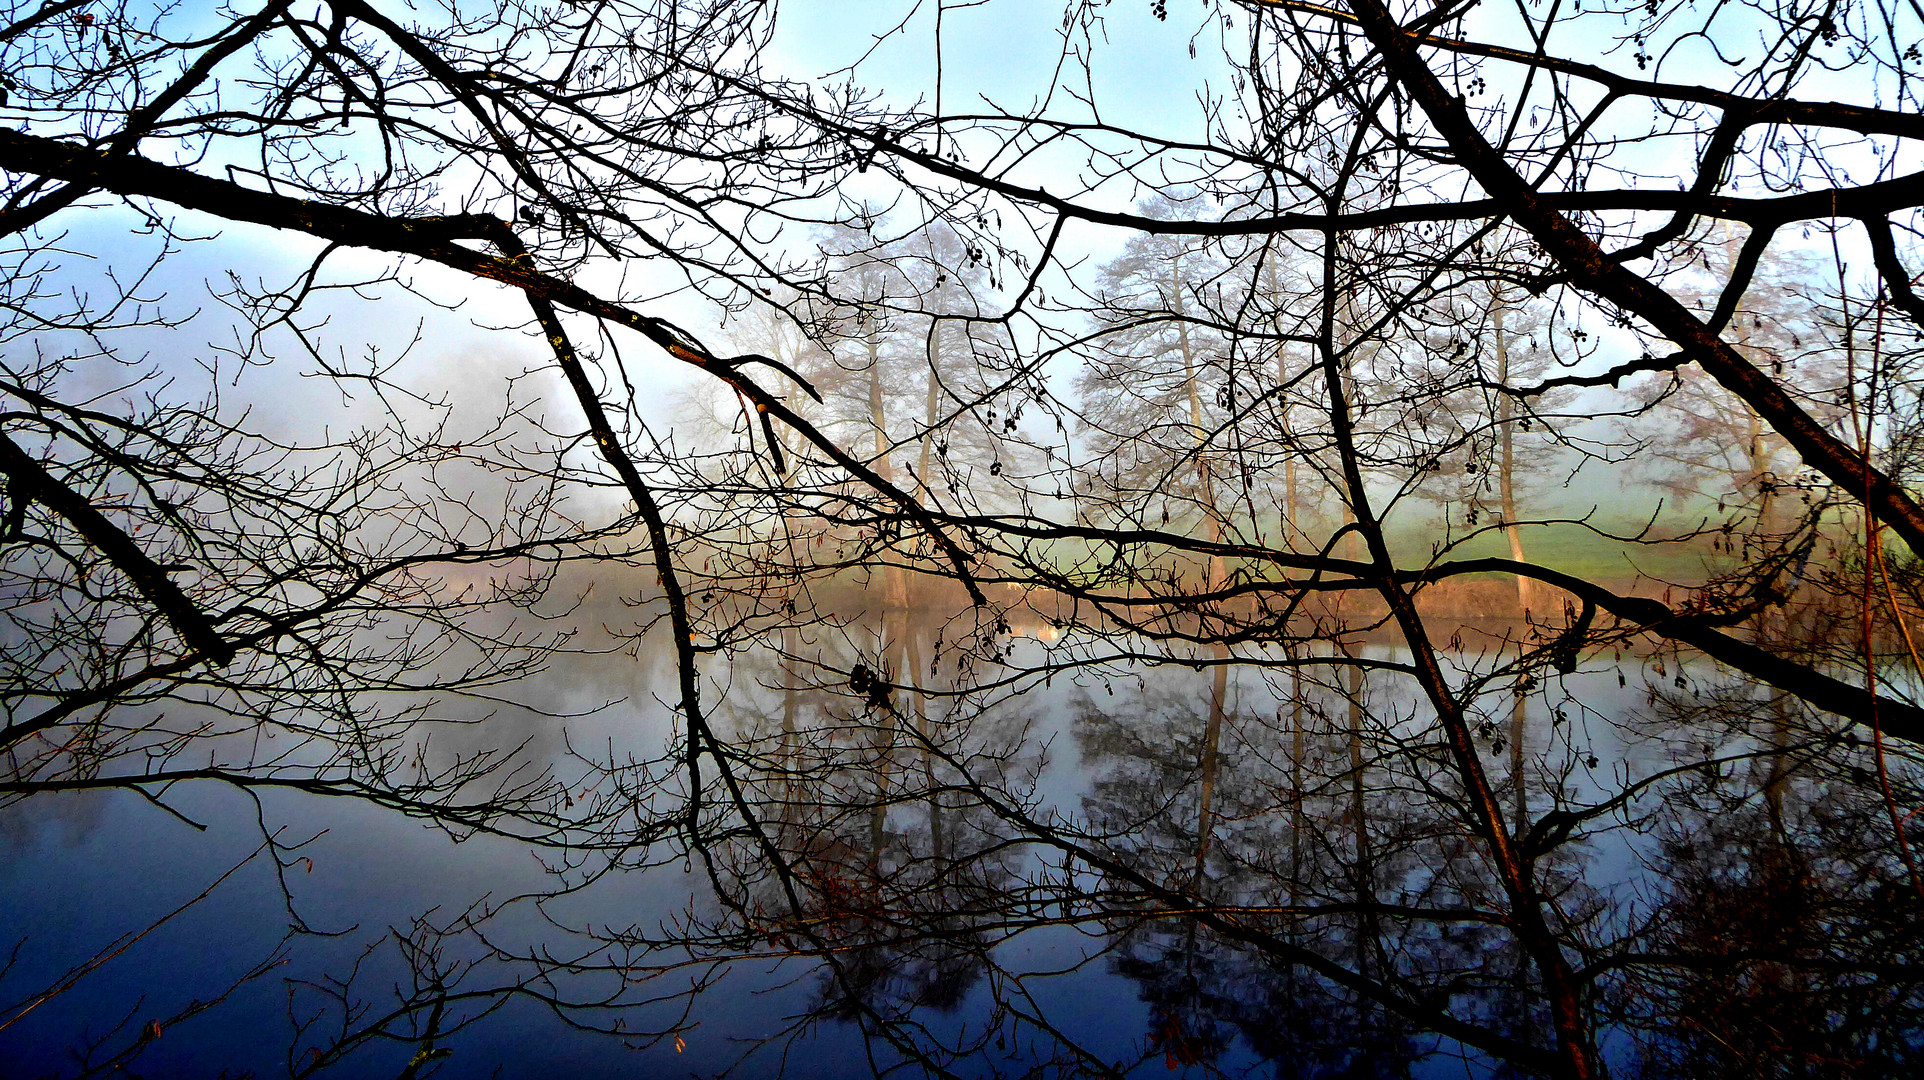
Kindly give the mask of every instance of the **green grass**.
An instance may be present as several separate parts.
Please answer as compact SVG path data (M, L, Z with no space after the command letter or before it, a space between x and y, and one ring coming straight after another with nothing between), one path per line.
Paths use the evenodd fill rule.
M1521 528L1526 561L1588 580L1626 579L1640 574L1680 582L1698 582L1715 572L1725 560L1714 553L1704 541L1659 544L1622 542L1576 524L1559 523ZM1444 541L1438 528L1411 526L1392 528L1387 538L1400 565L1413 567L1429 560L1431 549ZM1509 543L1502 531L1488 530L1458 544L1444 557L1450 559L1511 558ZM1633 534L1640 525L1622 525L1606 530L1622 535Z

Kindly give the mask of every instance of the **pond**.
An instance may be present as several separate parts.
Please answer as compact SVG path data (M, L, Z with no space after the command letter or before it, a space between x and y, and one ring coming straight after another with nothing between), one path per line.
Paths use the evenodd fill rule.
M851 618L787 632L706 667L709 728L729 752L688 763L670 655L576 653L491 701L449 701L418 721L410 752L424 774L501 753L467 794L492 795L545 775L568 787L553 830L520 838L306 791L199 784L42 795L6 815L0 905L12 958L1 983L0 1075L316 1075L352 1077L591 1075L789 1076L1500 1076L1540 1071L1553 1035L1544 983L1524 947L1405 649L1366 641L1317 653L1194 651L1017 615L983 628L968 613ZM1613 1075L1703 1075L1740 1035L1757 1060L1856 1075L1903 1075L1924 1051L1917 902L1882 787L1915 779L1861 736L1692 658L1606 651L1540 683L1506 673L1528 626L1466 624L1444 656L1473 706L1478 755L1526 858Z

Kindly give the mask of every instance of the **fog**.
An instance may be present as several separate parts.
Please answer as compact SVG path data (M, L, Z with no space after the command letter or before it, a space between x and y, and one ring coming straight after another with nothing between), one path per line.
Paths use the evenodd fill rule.
M415 9L359 0L193 11L129 2L0 6L0 875L0 1076L776 1076L1910 1076L1919 1056L1920 572L1916 11L1427 6L1246 3L837 5L658 0Z

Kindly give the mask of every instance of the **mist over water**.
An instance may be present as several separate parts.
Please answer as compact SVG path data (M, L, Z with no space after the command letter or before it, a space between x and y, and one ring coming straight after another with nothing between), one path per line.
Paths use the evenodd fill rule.
M433 6L378 0L0 0L0 1078L689 1076L862 1078L1907 1077L1924 1073L1924 294L1924 6L1910 5L1214 0L1071 1L527 0Z

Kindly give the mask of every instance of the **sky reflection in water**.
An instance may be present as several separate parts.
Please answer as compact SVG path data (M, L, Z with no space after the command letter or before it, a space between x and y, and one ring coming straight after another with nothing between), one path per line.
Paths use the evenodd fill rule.
M806 646L827 674L796 677L766 648L737 660L716 723L768 767L743 779L789 870L786 886L742 837L709 841L719 880L753 901L745 912L718 903L701 855L669 841L568 893L537 900L601 861L481 836L458 843L420 822L348 801L181 786L166 802L205 833L123 791L30 800L8 817L0 918L29 935L3 985L19 999L232 876L0 1034L6 1076L74 1071L76 1048L232 991L221 1005L147 1039L141 1075L281 1074L326 1065L325 1076L400 1076L430 1044L384 1037L352 1044L336 1065L326 1048L380 1016L436 969L457 997L440 1017L438 1076L625 1074L835 1077L885 1070L910 1058L966 1076L1131 1072L1143 1075L1503 1075L1507 1065L1344 993L1306 968L1171 909L1180 894L1237 924L1380 978L1503 1035L1542 1027L1528 968L1501 927L1473 913L1489 880L1449 802L1423 706L1404 679L1313 667L1232 673L1141 665L1028 685L1013 696L928 697L904 689L879 710L833 680L867 656L896 679L938 657L930 694L958 685L941 667L933 621L904 634L866 622ZM1552 807L1597 807L1644 779L1691 765L1578 824L1539 855L1557 907L1590 961L1702 939L1721 880L1752 883L1748 903L1777 894L1785 910L1745 914L1807 938L1834 917L1823 907L1880 872L1877 852L1810 851L1830 819L1856 814L1797 750L1779 758L1708 719L1721 688L1713 671L1625 657L1529 690L1519 750L1510 690L1486 693L1483 752L1506 802L1536 818ZM574 657L524 695L556 712L620 703L567 721L504 714L435 738L432 753L525 741L524 756L567 771L566 744L657 758L674 737L649 689L664 672L649 658ZM1689 1061L1690 1028L1666 1013L1716 984L1624 968L1599 980L1605 1047L1621 1074L1662 1073ZM1859 988L1857 1008L1885 1047L1914 1046L1920 1035L1908 978ZM1013 627L1015 658L1026 668L1077 642L1043 623ZM1742 977L1757 1002L1798 989L1806 974L1748 970ZM261 846L264 829L290 846L280 884ZM808 933L832 951L833 968L808 955ZM1222 725L1210 747L1211 698L1221 693ZM424 1010L386 1033L421 1035ZM791 887L809 918L779 914ZM1795 889L1768 889L1794 863ZM1458 659L1488 671L1495 653Z

